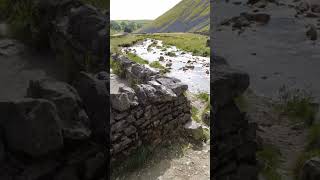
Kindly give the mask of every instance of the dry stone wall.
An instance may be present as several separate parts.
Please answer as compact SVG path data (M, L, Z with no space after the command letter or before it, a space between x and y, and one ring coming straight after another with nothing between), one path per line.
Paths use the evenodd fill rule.
M120 87L118 91L111 92L110 96L111 100L111 118L110 122L111 126L111 154L113 158L126 156L143 144L156 144L160 142L169 134L185 124L191 119L191 110L190 103L184 94L188 87L177 79L163 76L159 74L159 73L141 65L135 63L123 56L114 56L113 58L119 65L123 71L122 78L126 79L133 82L139 82L131 87L127 86ZM120 78L117 76L112 74L111 81L112 83L112 78Z

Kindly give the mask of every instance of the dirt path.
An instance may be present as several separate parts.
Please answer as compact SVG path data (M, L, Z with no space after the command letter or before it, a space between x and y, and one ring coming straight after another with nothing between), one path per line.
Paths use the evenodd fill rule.
M258 126L258 130L257 132L258 136L262 138L264 144L270 144L276 147L280 150L282 163L281 163L279 171L282 176L282 180L294 180L293 169L298 157L303 151L306 144L307 134L307 130L303 124L293 124L291 120L287 117L278 115L273 108L273 104L272 100L264 97L259 97L253 94L247 94L246 95L249 105L247 109L252 121L257 122Z
M182 150L178 148L173 150L166 149L161 152L156 152L157 155L150 160L143 168L127 174L121 177L113 178L116 180L172 180L210 180L210 144L204 144L204 146L200 148L187 147L186 149Z

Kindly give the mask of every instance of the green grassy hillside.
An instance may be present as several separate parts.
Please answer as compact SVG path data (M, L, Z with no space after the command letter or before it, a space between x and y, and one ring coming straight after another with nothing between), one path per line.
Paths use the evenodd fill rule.
M200 32L207 33L209 32L210 16L210 4L209 0L183 0L175 6L164 14L145 27L140 32L152 33L161 32Z

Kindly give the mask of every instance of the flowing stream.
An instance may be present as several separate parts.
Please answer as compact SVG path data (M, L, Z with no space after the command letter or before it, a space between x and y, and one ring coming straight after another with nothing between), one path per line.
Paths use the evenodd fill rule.
M131 47L125 48L124 47L123 52L130 52L135 54L151 63L158 60L160 64L170 70L170 72L166 73L166 76L173 77L179 79L184 83L188 85L189 92L196 93L203 92L210 93L210 57L193 56L192 53L183 51L174 46L168 46L164 45L162 41L150 39L146 39L146 40ZM171 56L173 52L176 55ZM151 68L153 68L148 65L145 65ZM150 45L154 44L154 46Z

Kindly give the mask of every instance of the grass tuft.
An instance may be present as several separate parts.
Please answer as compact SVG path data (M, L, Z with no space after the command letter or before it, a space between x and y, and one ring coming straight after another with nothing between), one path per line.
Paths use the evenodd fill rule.
M261 163L262 161L263 168L261 172L262 174L266 179L267 180L281 180L281 176L277 170L280 166L281 162L281 155L280 150L276 147L272 145L266 145L262 150L257 152L256 154L257 158Z
M205 102L209 102L210 97L208 93L204 92L201 92L199 93L195 96L201 100L201 101Z
M279 109L281 113L288 115L295 122L303 120L306 125L311 125L313 122L315 118L317 112L317 108L313 102L314 102L314 98L311 93L304 90L296 89L290 89L285 86L282 86L279 90L279 105L275 107Z

